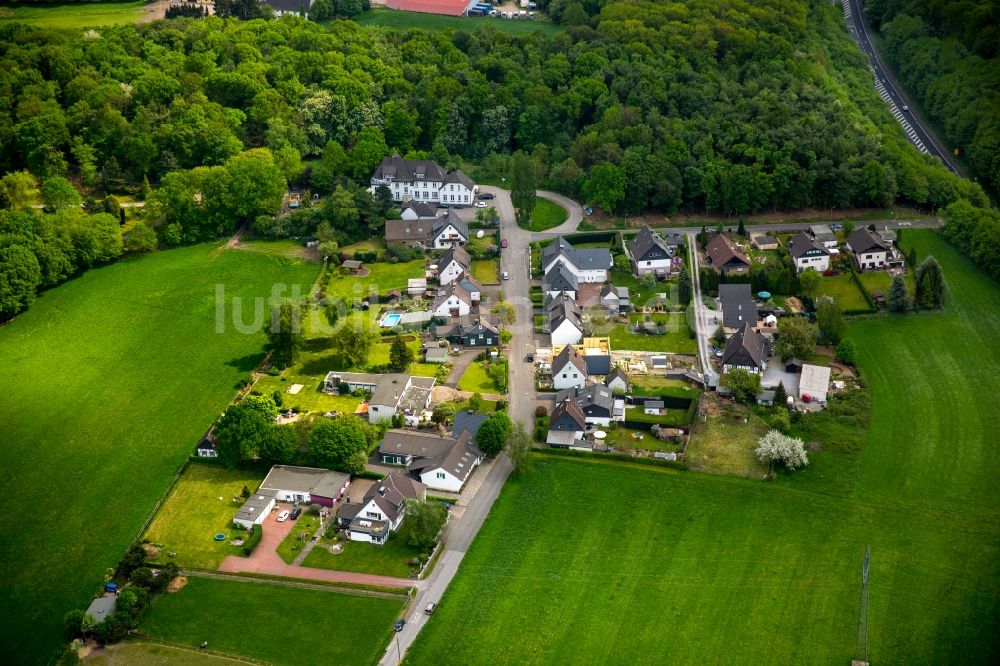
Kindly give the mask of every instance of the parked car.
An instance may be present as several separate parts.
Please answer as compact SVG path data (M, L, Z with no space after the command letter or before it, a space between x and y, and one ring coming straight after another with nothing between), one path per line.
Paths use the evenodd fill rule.
M502 280L509 280L510 278L509 272L505 271L503 271L502 274Z
M500 245L501 248L504 249L508 247L508 243L507 239L502 239Z
M277 522L285 522L288 518L290 514L290 512L286 510L282 511L281 511L277 517Z
M478 199L483 200L493 200L496 196L492 193L483 193L478 196Z
M302 507L295 507L292 511L290 515L291 520L297 520L297 518L301 515L302 511Z
M396 622L394 626L394 631L398 632L402 631L405 625L405 620L401 618L396 621Z
M473 205L477 208L483 208L487 207L487 203L484 201L478 201Z
M448 209L449 207L449 205L445 203L439 203L437 207L440 209Z
M424 610L424 611L427 615L431 615L433 613L436 608L436 603L432 602L428 603Z

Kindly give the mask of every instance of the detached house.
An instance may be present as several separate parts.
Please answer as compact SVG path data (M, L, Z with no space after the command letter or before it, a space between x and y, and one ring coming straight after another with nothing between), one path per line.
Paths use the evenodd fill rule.
M556 404L569 400L575 402L584 416L585 423L589 424L606 426L610 423L614 415L614 397L611 389L603 384L596 384L581 388L570 388L558 392L556 396Z
M340 392L344 386L351 392L358 390L368 391L373 395L369 401L368 420L373 423L383 420L389 420L397 414L403 414L406 424L414 426L419 424L422 412L427 409L430 403L431 391L435 383L434 377L417 377L404 374L390 374L362 373L330 371L324 380L323 391L334 394Z
M452 212L452 210L439 217L413 217L385 221L385 239L387 244L404 244L414 247L440 249L447 249L457 245L464 245L468 240L469 234L467 225ZM416 204L424 208L427 204ZM406 210L412 211L413 207Z
M809 230L809 234L814 241L821 247L828 249L835 249L839 245L835 234L829 225L810 225Z
M449 318L447 324L433 325L433 334L439 339L445 339L454 344L470 347L476 347L499 346L499 330L496 324L483 314L471 315L465 317Z
M372 486L359 503L348 503L341 506L337 516L338 525L348 526L348 533L351 540L371 543L379 545L384 544L389 535L400 527L404 517L406 508L406 499L422 500L426 499L426 487L423 483L402 474L390 474Z
M586 362L573 345L566 345L560 353L556 355L552 362L553 387L557 389L580 388L585 385L588 374Z
M449 210L436 219L431 232L430 246L436 249L446 249L467 243L469 239L469 232L467 224L463 221L453 211Z
M412 200L403 205L400 216L402 220L428 219L433 220L437 218L437 208L433 205L425 202Z
M867 228L859 228L849 236L846 243L847 247L854 255L857 268L861 271L880 270L890 266L890 259L894 260L895 265L902 266L902 258L896 256L892 246Z
M580 407L574 400L568 398L561 401L557 401L550 415L549 428L545 443L554 448L582 450L591 450L593 445L584 439L584 433L587 427L585 416Z
M474 300L470 291L458 281L454 281L438 292L431 307L432 314L436 317L462 317L468 315L474 305L478 305L478 300Z
M750 260L733 241L723 234L716 234L706 246L706 253L709 263L716 272L725 274L734 273L747 273L751 265Z
M405 160L396 154L389 157L385 157L372 174L369 191L373 193L381 185L388 187L394 201L402 202L412 200L433 204L446 203L452 205L471 205L474 200L477 187L462 171L448 173L432 160Z
M604 309L611 315L616 315L628 312L632 310L632 304L630 298L630 293L628 287L619 287L609 284L605 284L602 288L599 297L600 306Z
M758 320L758 308L752 297L750 284L719 284L719 296L723 312L723 327L729 329L741 329L747 322L755 326Z
M562 264L575 276L578 283L601 283L607 280L608 271L612 266L612 258L610 250L601 248L595 249L575 249L563 236L558 236L542 250L542 270L545 275L557 264Z
M826 248L805 233L800 231L788 241L788 251L794 263L797 275L809 267L819 272L829 270L830 255Z
M564 344L570 345L578 343L583 339L584 327L582 313L576 301L564 293L553 300L547 307L547 315L549 331L551 336L551 342L553 346Z
M735 334L728 339L722 358L723 372L740 369L756 374L762 374L767 367L768 351L766 340L754 329L752 324L748 322Z
M576 299L578 284L577 276L561 263L555 263L549 271L545 273L542 283L542 290L544 295L554 298L563 293L567 294L571 298Z
M441 286L446 285L459 278L464 274L468 274L471 264L471 258L466 250L459 246L455 245L448 249L444 254L438 264L438 281Z
M461 432L457 438L429 432L406 430L389 430L377 449L381 464L403 466L429 488L459 493L473 471L483 460L484 454L474 445L472 431L467 429Z
M626 247L633 271L636 276L640 276L651 273L664 278L669 277L673 258L678 242L678 237L672 237L669 243L647 225L644 225L639 233L627 243Z

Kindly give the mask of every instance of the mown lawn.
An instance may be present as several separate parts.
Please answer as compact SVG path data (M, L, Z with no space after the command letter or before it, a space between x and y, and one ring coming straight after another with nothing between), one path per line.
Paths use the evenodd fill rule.
M484 393L497 393L497 388L492 379L487 375L484 363L480 361L473 361L468 367L461 377L458 384L458 389L464 391L468 391Z
M162 563L173 562L182 567L215 569L227 555L239 553L239 549L229 545L229 539L246 536L246 531L234 527L232 519L243 502L241 495L243 488L255 491L265 476L263 470L228 470L220 465L191 463L185 470L143 536L151 542L162 546L160 556L155 561ZM221 532L230 538L219 543L213 539L214 535ZM168 552L177 553L173 558L169 557Z
M143 7L146 3L141 1L129 2L83 2L37 6L0 7L0 24L18 22L46 28L79 28L134 23L143 15Z
M500 281L498 261L496 259L474 260L471 266L472 277L481 284L494 284Z
M534 231L544 231L558 226L564 223L567 218L567 212L564 208L552 201L540 197L536 197L536 203L532 215L529 230Z
M667 320L667 332L663 335L648 335L644 333L635 333L631 331L623 324L616 324L610 327L610 331L598 333L610 337L611 346L612 350L650 351L679 354L697 354L697 341L690 336L685 313L665 313L653 315L654 321ZM632 314L629 319L633 324L642 321L643 315L639 314Z
M227 301L238 295L252 309L253 297L269 298L273 284L298 284L306 294L318 266L249 252L223 251L211 244L170 250L96 269L42 294L31 309L0 329L0 354L4 359L3 390L0 394L0 421L7 465L0 469L0 486L6 490L0 504L0 586L5 592L8 620L0 631L11 663L45 661L62 643L62 615L73 608L85 608L103 581L106 569L115 565L200 437L233 396L238 381L248 376L263 354L264 334L237 333L227 310L222 333L216 333L216 286L224 287ZM55 494L50 501L31 502L31 520L25 520L25 498L37 497L41 489Z
M373 664L378 660L392 632L392 624L402 607L402 600L343 594L339 592L285 587L269 583L191 578L180 592L167 594L155 602L140 625L140 630L155 638L195 648L206 640L212 650L278 664Z
M362 266L370 272L363 277L350 274L343 274L339 268L332 269L325 290L328 297L341 297L351 301L360 300L373 293L384 293L392 289L405 290L408 279L424 277L423 260L397 263L378 262L372 263L365 262Z
M823 276L815 295L832 297L844 311L868 310L870 306L850 274L846 272L836 276Z
M996 663L1000 657L994 629L1000 622L1000 498L994 475L1000 461L991 406L999 387L1000 348L993 339L1000 324L1000 288L930 232L914 232L907 237L922 257L932 253L941 263L952 294L946 313L854 321L847 332L859 345L874 404L867 439L858 453L856 484L824 476L821 463L768 484L755 479L537 457L534 472L509 481L439 607L409 655L413 664L546 663L643 663L653 654L664 663L847 663L855 654L861 557L867 545L872 553L868 640L871 663ZM830 464L853 464L850 454L822 451L810 455ZM453 626L463 626L463 642L453 641ZM699 453L693 442L687 460Z
M456 17L388 9L376 9L365 12L356 19L357 23L364 26L383 27L403 31L411 29L442 30L452 29L472 32L478 28L489 27L514 35L522 35L538 31L548 34L553 34L561 30L560 26L543 20L516 20L488 17Z
M328 549L333 542L325 539L316 545L303 562L303 566L344 571L367 573L400 578L406 578L410 575L409 560L419 557L423 551L407 543L408 528L405 520L399 532L392 535L386 543L380 546L366 543L341 540L344 549L338 554L334 554Z

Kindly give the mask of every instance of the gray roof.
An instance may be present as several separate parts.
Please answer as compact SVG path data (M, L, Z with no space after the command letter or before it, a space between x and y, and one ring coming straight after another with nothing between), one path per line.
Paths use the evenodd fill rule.
M628 287L620 287L605 283L601 290L600 295L601 300L609 300L628 301L630 298L630 293Z
M442 269L448 266L454 260L456 261L467 270L471 264L471 258L467 251L461 246L454 245L446 250L441 259L439 265Z
M372 180L391 180L397 182L427 181L444 182L446 175L444 170L435 162L431 160L404 160L398 155L386 156L372 174Z
M584 360L579 354L573 345L566 345L558 355L552 361L551 366L553 375L559 372L566 366L570 364L574 366L585 375L588 374L587 365Z
M407 467L408 470L419 473L424 470L443 469L462 481L468 477L483 454L473 443L473 437L471 431L465 430L457 438L437 436L445 443L443 449L437 455L416 457Z
M434 311L452 296L456 296L461 301L471 306L473 301L472 296L469 290L461 284L461 280L455 280L450 282L442 289L438 291L431 308Z
M560 262L557 264L544 275L542 289L544 292L555 291L575 291L578 286L578 281L575 275Z
M312 0L262 0L276 11L297 13L301 10L308 12L311 6Z
M758 314L757 306L752 297L750 284L723 284L718 287L723 313L723 326L729 328L740 328L743 324L749 322L756 325Z
M407 499L420 499L424 497L426 492L426 485L406 475L392 473L371 486L364 497L362 505L374 500L385 515L395 522L402 510Z
M628 381L628 376L626 372L619 366L615 366L608 374L606 378L605 384L608 385L616 378L621 378L627 385Z
M427 346L425 349L425 361L429 363L442 363L448 360L448 348L437 346Z
M453 209L449 209L437 219L433 225L433 229L430 237L434 239L450 224L462 235L465 240L469 240L469 232L467 223L462 220Z
M380 454L397 454L425 458L440 456L456 442L455 438L443 436L433 432L399 429L392 429L387 431L378 448Z
M590 441L582 438L577 439L576 431L566 430L548 430L545 442L551 446L580 447L592 448Z
M408 208L413 210L417 214L418 218L437 218L437 209L429 203L420 201L411 200L402 206L401 210L405 211Z
M801 231L790 239L787 246L789 253L792 257L797 259L803 256L807 253L813 250L818 250L824 254L828 254L815 240ZM822 240L818 236L817 240Z
M247 499L234 516L234 519L254 522L274 499L276 492L272 487L271 489L259 489Z
M399 373L391 373L383 375L371 397L370 403L378 405L397 405L401 397L407 386L410 375Z
M836 237L829 225L810 225L809 228L812 237L821 242L828 241L835 241Z
M610 415L613 405L614 400L612 392L607 386L600 384L596 384L581 388L573 388L567 389L557 392L556 399L556 403L561 403L567 400L571 400L577 403L584 411L590 406L594 405L607 410Z
M582 357L586 365L588 374L593 375L605 375L610 372L611 364L611 356L607 354L587 354Z
M453 437L459 437L465 431L469 431L474 439L482 424L490 415L467 411L463 411L456 414L451 433Z
M656 409L664 409L665 405L664 400L648 400L643 403L643 408Z
M482 292L482 288L469 274L463 274L459 279L455 280L461 287L470 292Z
M550 424L557 424L564 417L568 417L573 424L575 430L581 431L586 429L585 417L579 404L574 400L568 397L559 401L557 393L557 402L550 415ZM560 430L569 430L564 428L557 428Z
M460 183L470 190L474 189L475 185L473 181L465 174L460 170L456 170L447 175L443 183Z
M110 595L96 598L91 602L86 611L86 613L99 623L114 614L116 607L117 597Z
M582 315L581 311L576 301L568 298L565 294L561 294L550 305L548 313L549 328L550 332L556 330L564 321L568 320L579 330L583 331Z
M628 242L628 249L634 260L641 260L654 248L658 248L662 253L664 258L669 258L671 253L666 244L657 233L652 230L648 225L643 225L641 231Z
M271 469L258 490L258 494L262 494L266 490L283 490L307 493L323 497L336 498L341 489L350 481L350 475L325 469L293 466L275 465Z
M600 248L592 249L576 249L563 236L558 236L542 250L542 267L549 265L554 258L561 255L578 269L582 270L609 269L612 264L612 257L609 249Z
M865 227L857 229L848 237L847 241L852 252L859 254L874 251L888 251L889 247L885 241Z
M412 242L420 242L425 243L430 241L433 223L429 220L420 219L414 220L391 220L387 219L385 222L385 227L384 236L387 243Z
M753 329L753 324L748 323L728 340L723 355L722 364L726 365L733 361L732 365L745 365L741 361L749 357L755 366L761 367L766 358L766 342L762 336Z

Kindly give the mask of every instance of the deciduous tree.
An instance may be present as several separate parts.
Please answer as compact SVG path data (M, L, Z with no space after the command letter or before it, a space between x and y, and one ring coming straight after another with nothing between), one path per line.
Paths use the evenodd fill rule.
M733 369L726 373L723 378L724 385L729 388L735 399L741 402L749 402L755 397L760 388L760 375L741 369Z
M773 472L774 464L780 464L792 471L808 465L808 457L802 440L784 435L776 430L771 430L759 439L755 452L759 460L769 468L769 474Z
M414 499L409 499L406 503L405 519L407 524L409 545L428 550L434 547L438 536L447 518L447 510L440 502Z
M512 421L505 412L493 412L481 425L476 435L476 443L480 450L491 456L497 455L502 449L512 427Z
M357 466L357 453L365 454L367 450L367 437L362 422L355 416L351 415L330 419L325 419L315 426L308 436L309 453L314 463L319 466L340 471L355 471Z
M511 165L511 201L516 213L517 222L521 227L529 228L536 200L536 178L530 156L521 151L517 151L513 157Z
M842 312L839 305L835 300L828 298L822 298L817 306L816 315L819 331L822 337L831 344L835 345L839 343L843 334L844 325Z
M373 347L380 339L380 334L374 323L365 317L347 317L340 320L331 337L331 349L345 367L359 367L365 364Z
M809 359L814 352L819 333L817 326L808 321L805 317L794 316L780 318L777 325L778 335L775 350L778 356L783 359L798 358Z
M504 445L504 450L512 464L514 473L520 475L528 471L530 467L531 460L530 456L532 444L531 436L526 431L522 423L516 422L508 435Z

